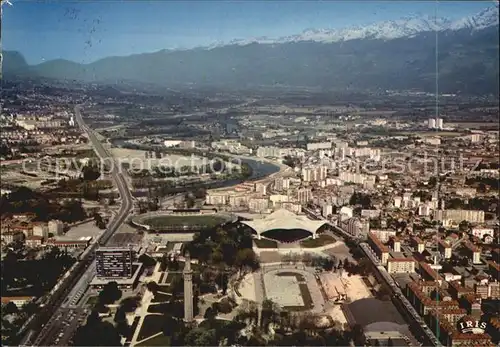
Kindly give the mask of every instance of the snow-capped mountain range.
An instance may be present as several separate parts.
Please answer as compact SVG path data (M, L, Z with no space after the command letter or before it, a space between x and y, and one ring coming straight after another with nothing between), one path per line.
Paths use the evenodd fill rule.
M425 16L416 15L393 20L384 21L364 26L357 26L341 29L307 29L300 34L277 38L262 37L247 39L239 39L224 43L218 42L204 48L210 49L228 45L247 45L252 43L269 44L274 44L294 42L309 41L328 43L353 40L356 39L379 39L388 40L405 37L410 37L423 32L453 30L467 29L478 30L499 24L499 7L497 2L495 5L488 7L474 15L455 20L451 20L443 17Z

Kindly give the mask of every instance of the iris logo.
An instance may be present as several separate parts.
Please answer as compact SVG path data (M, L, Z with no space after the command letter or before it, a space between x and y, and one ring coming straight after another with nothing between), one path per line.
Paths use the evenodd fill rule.
M482 334L485 332L487 326L487 322L478 320L474 321L472 320L464 320L464 321L458 323L458 329L461 333L465 333Z

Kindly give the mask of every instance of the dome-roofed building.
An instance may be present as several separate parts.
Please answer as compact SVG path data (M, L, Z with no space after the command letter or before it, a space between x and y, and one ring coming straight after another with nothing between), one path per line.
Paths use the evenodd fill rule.
M251 228L256 232L259 239L260 239L262 234L272 231L279 231L286 230L284 231L301 230L307 232L316 238L318 229L329 223L323 221L311 220L306 216L298 215L286 209L279 209L261 219L257 219L249 221L241 221L241 223Z

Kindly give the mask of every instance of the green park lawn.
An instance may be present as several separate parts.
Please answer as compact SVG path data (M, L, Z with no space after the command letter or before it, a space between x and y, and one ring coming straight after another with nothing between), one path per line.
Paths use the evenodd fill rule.
M202 225L208 227L214 227L227 221L225 218L219 216L209 215L183 216L170 216L162 215L160 216L156 216L143 219L143 223L149 225L153 228L161 229L161 227L175 226L188 225L186 226L195 225Z
M315 239L310 238L308 239L300 242L301 247L306 248L314 248L323 246L337 242L335 238L329 235L323 234L321 234Z
M137 346L145 347L148 346L170 346L170 337L163 334L157 336L147 340L141 343L136 345Z
M164 283L169 284L172 282L175 277L182 277L182 274L169 272L167 275L167 276L164 281Z
M271 240L263 238L261 239L254 239L254 241L257 247L260 248L278 248L278 245L276 241Z
M138 339L139 341L161 332L162 332L164 322L165 322L163 315L152 315L150 314L145 317L140 331L138 335Z
M152 300L152 303L160 303L169 301L171 297L171 294L156 293L156 294Z

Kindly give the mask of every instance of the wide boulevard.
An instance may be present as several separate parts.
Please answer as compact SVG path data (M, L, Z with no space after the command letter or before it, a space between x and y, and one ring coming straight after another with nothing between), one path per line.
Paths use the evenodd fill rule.
M106 231L102 234L98 242L93 243L79 262L84 265L80 267L75 267L74 271L78 272L73 276L69 276L66 283L60 283L61 290L48 300L52 303L43 307L41 314L45 314L48 319L38 334L36 332L41 326L33 326L34 330L30 331L24 341L24 345L44 346L55 345L68 345L69 340L78 326L78 317L82 317L80 323L86 315L84 309L77 306L77 303L86 290L88 285L94 274L95 268L94 251L100 245L106 245L110 238L120 227L129 215L133 207L133 199L126 182L121 172L110 154L97 137L93 130L84 122L80 112L81 106L77 105L75 109L75 118L79 126L86 134L100 160L104 163L119 192L121 205L119 210L107 227Z

